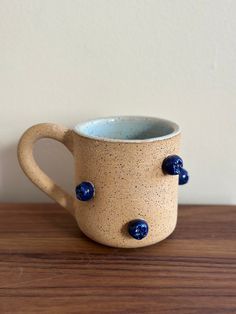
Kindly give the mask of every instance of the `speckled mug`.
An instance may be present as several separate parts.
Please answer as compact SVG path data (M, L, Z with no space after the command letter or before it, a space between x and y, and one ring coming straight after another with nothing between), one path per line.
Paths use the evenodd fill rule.
M102 244L114 247L131 248L142 247L156 243L164 239L172 233L175 228L177 220L177 202L178 180L180 184L182 179L187 182L187 173L182 167L182 159L178 157L180 141L180 129L176 123L166 120L152 117L130 116L122 116L97 119L79 124L72 130L55 124L45 123L36 125L30 128L23 134L18 146L18 159L23 170L30 180L53 199L65 208L75 217L81 230L90 238ZM74 157L75 163L75 196L69 195L42 171L36 163L33 154L33 144L40 138L51 138L63 143L70 151Z

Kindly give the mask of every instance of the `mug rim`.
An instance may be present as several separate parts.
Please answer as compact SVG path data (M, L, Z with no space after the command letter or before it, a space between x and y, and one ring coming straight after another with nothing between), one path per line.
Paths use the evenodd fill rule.
M119 115L115 116L102 117L84 121L76 124L73 130L75 133L85 138L106 142L125 143L144 143L149 142L162 141L173 137L181 133L181 130L178 124L170 120L158 117L149 116L135 115ZM165 135L152 137L143 139L132 139L112 138L88 134L81 129L90 124L95 124L99 122L108 122L112 123L118 120L145 120L155 122L164 122L168 126L173 128L173 131Z

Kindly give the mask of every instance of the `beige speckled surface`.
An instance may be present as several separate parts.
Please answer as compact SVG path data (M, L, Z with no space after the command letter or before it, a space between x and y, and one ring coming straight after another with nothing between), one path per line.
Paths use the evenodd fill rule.
M18 156L21 166L28 177L42 190L71 212L75 216L81 230L90 238L100 243L111 246L128 248L145 246L161 241L171 234L176 225L177 217L177 204L178 176L164 175L161 168L164 158L170 155L179 153L180 133L172 138L149 142L133 143L112 142L87 138L65 128L51 124L41 124L31 128L23 135L18 148ZM91 181L95 186L96 196L90 201L82 202L69 195L59 187L45 174L39 168L35 162L32 153L33 143L38 139L44 137L53 138L64 143L75 156L75 186L82 181ZM134 219L144 219L149 224L149 233L143 240L134 240L127 232L127 223Z
M168 236L175 228L177 217L177 202L178 176L164 175L161 168L162 163L165 157L179 152L179 146L180 134L168 140L139 143L120 143L100 141L84 138L77 134L74 134L75 144L74 151L76 159L76 184L86 180L91 181L95 185L96 193L96 197L88 202L83 202L77 203L76 216L79 225L82 231L89 237L98 242L108 245L119 247L139 247L152 244L162 240ZM149 232L146 238L138 241L129 236L127 229L127 223L134 219L144 219L149 224Z

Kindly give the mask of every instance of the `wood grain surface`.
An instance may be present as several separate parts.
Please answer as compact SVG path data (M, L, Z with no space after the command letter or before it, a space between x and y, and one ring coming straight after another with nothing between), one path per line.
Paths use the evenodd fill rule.
M212 313L217 314L236 313L236 206L180 206L178 225L175 232L167 239L159 244L144 248L134 249L118 249L106 247L93 242L81 233L72 217L65 210L54 204L1 204L0 212L0 313L127 313L156 313L197 314Z

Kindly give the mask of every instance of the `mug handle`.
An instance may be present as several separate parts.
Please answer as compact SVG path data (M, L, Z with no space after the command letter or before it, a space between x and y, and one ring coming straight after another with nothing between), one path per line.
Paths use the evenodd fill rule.
M73 143L72 130L71 130L59 125L50 123L42 123L33 126L24 132L20 140L18 145L18 149L17 153L19 162L22 169L28 178L37 186L50 197L66 209L75 217L75 198L69 194L65 191L59 186L49 177L43 172L36 162L33 155L33 146L36 141L43 138L48 138L53 139L64 144L69 150L73 154Z

